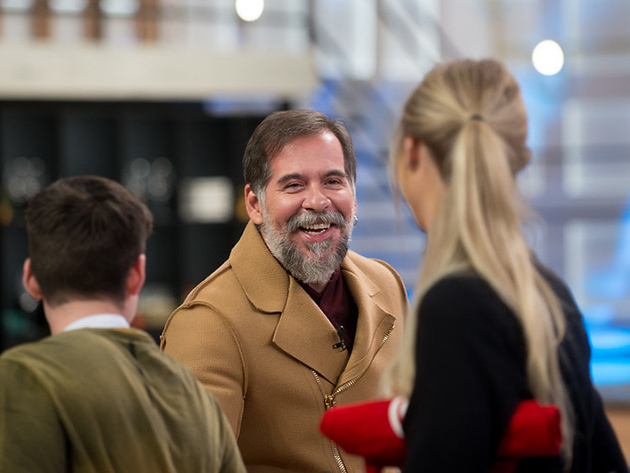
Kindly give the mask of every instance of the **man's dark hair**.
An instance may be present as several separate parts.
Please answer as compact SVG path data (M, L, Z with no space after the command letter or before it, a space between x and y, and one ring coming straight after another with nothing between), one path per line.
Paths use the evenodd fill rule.
M146 242L152 231L153 220L150 211L132 192L116 182L105 178L93 176L79 176L60 179L44 189L31 200L26 211L26 222L32 270L48 303L55 305L65 302L71 298L86 299L103 297L120 302L124 301L126 281L130 269L145 250Z
M346 128L341 122L330 119L321 113L313 110L290 110L273 113L264 119L257 127L249 140L244 153L243 159L244 181L251 185L252 190L260 199L264 194L264 190L271 176L270 161L278 155L287 144L300 137L316 135L325 131L331 131L341 143L344 157L344 168L348 178L353 186L356 180L356 159L351 136Z

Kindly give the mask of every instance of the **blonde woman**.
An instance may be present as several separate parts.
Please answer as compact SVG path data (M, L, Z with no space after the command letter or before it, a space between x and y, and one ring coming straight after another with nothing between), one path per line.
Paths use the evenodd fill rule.
M413 213L418 226L427 233L427 245L403 348L392 371L391 386L393 393L411 396L403 426L408 450L404 472L488 472L509 419L520 400L530 398L559 407L562 417L563 449L561 457L524 460L517 471L626 472L627 467L589 374L590 349L580 313L567 287L535 259L522 234L520 217L525 206L519 199L514 177L531 159L526 143L527 118L517 82L499 62L467 60L436 66L406 101L393 148L391 159L398 187Z

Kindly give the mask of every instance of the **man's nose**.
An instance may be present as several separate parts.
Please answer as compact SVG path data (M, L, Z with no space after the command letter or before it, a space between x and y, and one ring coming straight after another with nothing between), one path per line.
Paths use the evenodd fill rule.
M330 199L326 194L324 189L323 189L318 185L312 185L308 187L305 196L302 206L303 208L317 212L323 211L328 208L331 203Z

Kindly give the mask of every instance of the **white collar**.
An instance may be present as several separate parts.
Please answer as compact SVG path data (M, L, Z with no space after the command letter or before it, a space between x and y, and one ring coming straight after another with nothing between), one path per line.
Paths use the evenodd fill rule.
M64 332L84 328L129 328L130 326L128 321L120 314L95 314L78 319L68 325L64 330Z

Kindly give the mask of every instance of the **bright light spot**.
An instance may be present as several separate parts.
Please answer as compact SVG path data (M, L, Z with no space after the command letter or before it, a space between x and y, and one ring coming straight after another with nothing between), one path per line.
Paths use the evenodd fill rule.
M55 12L66 13L78 13L84 11L87 6L87 0L49 0L49 5L51 9Z
M264 0L236 0L236 11L238 15L241 19L245 21L252 22L258 20L262 14L264 7Z
M0 7L4 10L24 11L29 10L32 6L35 0L0 0Z
M101 11L107 15L114 16L131 16L137 12L139 8L139 4L138 0L101 0L99 3Z
M546 40L539 43L534 49L532 56L532 62L536 70L543 75L555 75L561 70L564 64L564 55L561 47L554 41L550 40Z

